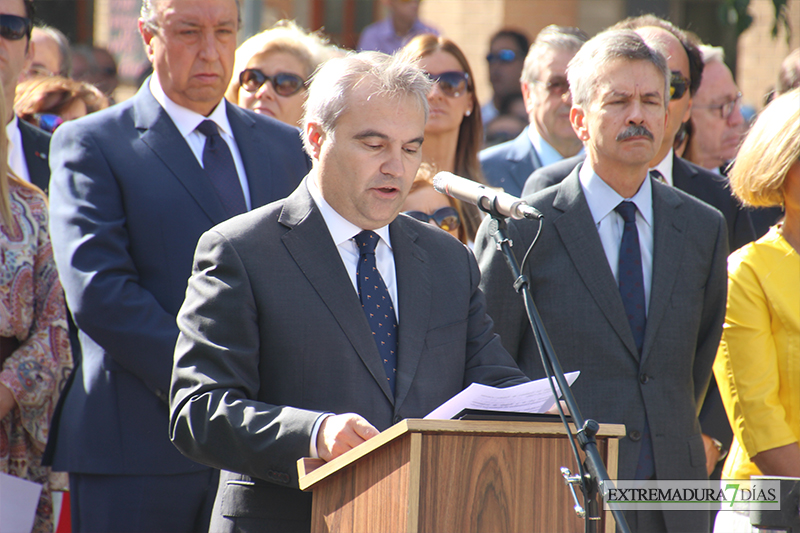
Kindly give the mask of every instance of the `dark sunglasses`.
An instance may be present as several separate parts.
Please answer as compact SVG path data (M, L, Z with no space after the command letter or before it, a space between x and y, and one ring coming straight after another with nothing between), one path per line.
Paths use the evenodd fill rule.
M458 97L467 92L469 88L469 76L466 72L460 71L448 71L435 75L426 73L429 78L438 85L442 92L449 97Z
M549 93L554 96L562 96L570 91L569 84L567 78L555 78L550 80L545 81L539 80L534 80L534 84L535 83L543 85L548 92Z
M433 219L437 226L446 231L452 231L457 229L461 223L458 212L452 207L442 207L430 215L420 211L407 211L403 213L422 222L427 223Z
M689 80L683 76L679 71L671 71L671 77L669 91L671 101L672 100L677 100L682 98L686 92L689 86Z
M4 14L0 16L0 36L11 41L16 41L22 39L27 36L29 37L32 29L32 23L30 19L24 17L13 15Z
M509 63L514 61L517 57L516 53L512 50L507 49L503 49L495 53L491 53L486 56L486 59L490 64L496 62L505 63Z
M33 115L37 122L39 128L52 134L64 121L60 116L52 114L37 114L39 113Z
M265 82L270 82L274 90L278 95L286 97L291 96L297 93L305 87L305 81L299 76L289 73L278 73L273 76L268 76L258 69L244 69L239 76L239 81L242 88L251 93L255 93L262 87Z

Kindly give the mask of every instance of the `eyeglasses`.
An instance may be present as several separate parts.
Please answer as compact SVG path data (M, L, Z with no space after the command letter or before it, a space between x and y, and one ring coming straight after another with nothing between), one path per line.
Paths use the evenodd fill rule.
M446 231L452 231L457 229L461 223L459 213L452 207L442 207L430 215L420 211L407 211L403 213L422 222L427 223L433 219L437 226Z
M52 134L64 121L60 116L52 114L40 114L38 113L33 115L34 119L36 119L39 128Z
M671 77L669 91L671 101L681 99L688 89L689 84L689 80L677 71L671 71Z
M741 103L742 97L742 93L737 93L736 98L723 104L711 106L693 106L694 109L705 109L718 111L720 118L726 120L731 117L734 111Z
M554 78L546 81L538 80L534 80L534 84L535 83L543 85L548 92L549 93L554 96L562 96L569 92L569 84L567 78Z
M273 76L268 76L258 69L244 69L239 76L239 81L242 88L251 93L255 93L262 87L265 82L270 82L274 90L278 95L286 97L291 96L297 93L305 87L305 82L300 76L289 73L278 73Z
M489 53L486 57L487 62L492 63L496 62L505 63L510 63L516 60L517 54L513 50L507 49L503 49L495 53Z
M15 41L20 40L27 36L29 36L32 29L32 23L30 19L24 17L13 15L4 14L0 16L0 36L11 41Z
M438 85L442 92L449 97L458 97L467 92L469 88L469 83L470 77L466 72L460 71L449 71L434 75L430 73L426 73L429 78Z

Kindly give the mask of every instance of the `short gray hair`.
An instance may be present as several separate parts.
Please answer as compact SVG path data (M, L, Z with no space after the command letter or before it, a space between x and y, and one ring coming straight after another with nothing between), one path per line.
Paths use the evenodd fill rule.
M151 33L156 33L158 29L156 4L164 0L142 0L142 5L140 11L140 19L143 23L144 27ZM240 0L235 0L237 9L237 21L239 26L241 26L241 11Z
M606 30L588 41L577 53L570 62L567 69L567 75L574 104L580 106L587 106L594 97L598 77L597 74L603 71L611 61L619 59L648 61L654 65L662 74L664 81L664 101L666 106L669 100L669 92L670 74L664 54L658 48L649 46L636 32L630 30Z
M409 96L415 99L424 113L427 122L428 108L427 96L432 88L432 82L416 63L399 54L390 56L379 52L359 52L327 60L313 76L304 105L303 128L303 140L306 151L311 155L312 151L307 134L308 123L319 123L325 133L330 133L334 130L337 120L347 108L349 96L360 83L375 82L375 87L372 95L392 96Z
M542 54L549 50L555 50L576 53L589 38L581 29L551 24L543 29L537 36L534 42L529 49L524 62L520 80L522 82L532 83L538 80L540 73L540 59Z

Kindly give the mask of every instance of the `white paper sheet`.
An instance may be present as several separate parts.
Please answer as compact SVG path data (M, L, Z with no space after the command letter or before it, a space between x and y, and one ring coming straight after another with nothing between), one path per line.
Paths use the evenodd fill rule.
M42 486L36 483L0 472L0 533L28 533L32 530Z
M497 388L485 385L474 383L428 414L424 419L450 419L465 409L476 409L494 411L530 413L544 413L556 404L546 378L505 388ZM570 387L581 373L576 371L564 375ZM558 397L562 393L554 379L554 384Z

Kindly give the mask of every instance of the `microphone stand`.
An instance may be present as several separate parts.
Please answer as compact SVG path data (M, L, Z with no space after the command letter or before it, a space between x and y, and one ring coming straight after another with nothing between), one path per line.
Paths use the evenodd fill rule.
M599 515L599 508L596 497L600 488L610 480L604 464L597 448L595 436L600 425L592 419L584 420L564 374L541 319L532 296L527 278L521 273L519 264L511 249L512 243L506 234L507 223L505 217L497 210L496 199L485 196L479 199L477 206L492 217L488 230L504 256L514 278L514 288L523 298L526 310L551 388L553 387L552 380L556 380L575 425L576 436L573 435L557 399L556 404L571 441L576 437L586 457L586 462L583 466L573 444L576 462L580 469L580 476L569 476L569 472L562 468L562 474L569 484L576 502L575 510L584 520L586 533L595 532ZM626 533L630 531L622 511L613 503L611 509L619 531ZM588 513L584 512L577 503L572 484L579 484L584 496L584 500Z

